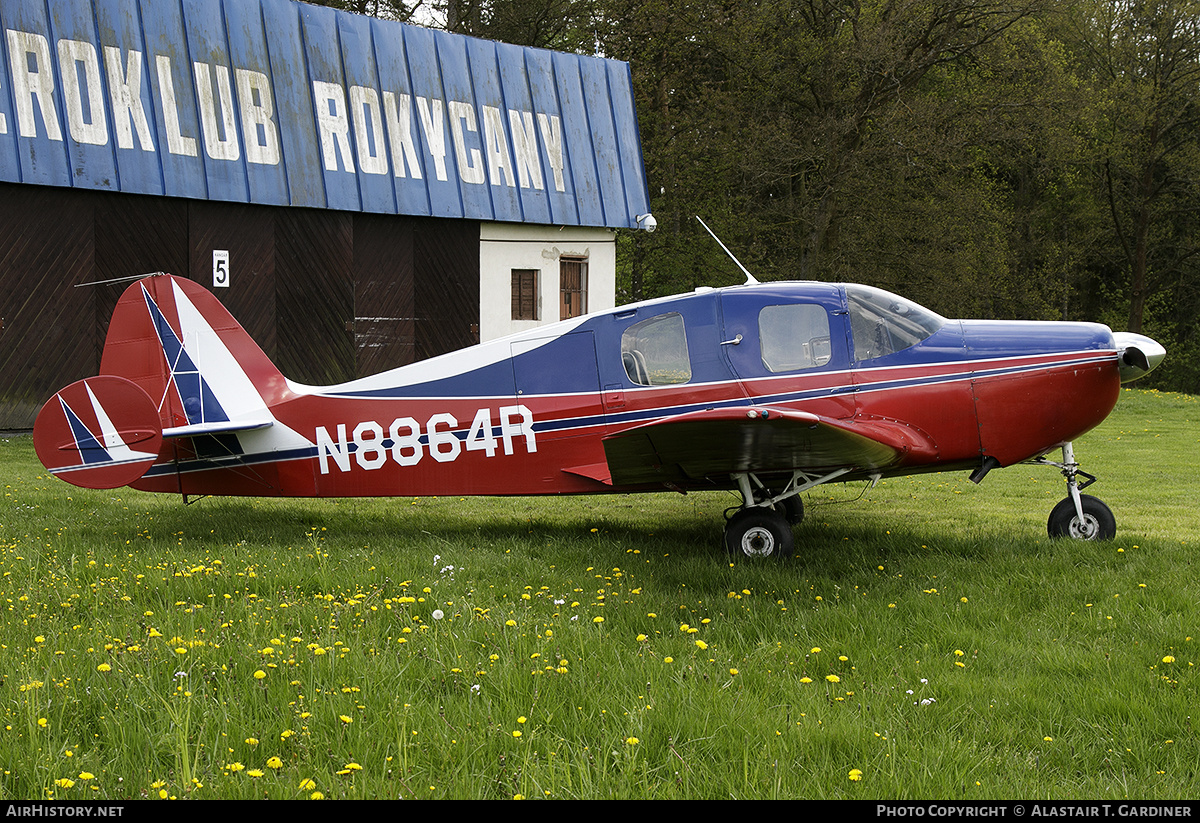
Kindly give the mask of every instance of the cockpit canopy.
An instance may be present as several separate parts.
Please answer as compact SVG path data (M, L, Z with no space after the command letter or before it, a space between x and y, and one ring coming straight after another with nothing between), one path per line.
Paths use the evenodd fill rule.
M845 288L851 324L855 360L862 361L885 356L911 347L931 336L946 323L945 318L913 302L881 289L868 286L847 284Z

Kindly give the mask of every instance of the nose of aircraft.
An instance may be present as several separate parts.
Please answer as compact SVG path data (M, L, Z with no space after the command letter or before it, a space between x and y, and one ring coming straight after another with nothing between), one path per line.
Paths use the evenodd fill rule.
M1114 332L1113 336L1118 350L1118 364L1121 383L1127 383L1142 377L1159 365L1165 355L1165 348L1152 338L1132 332Z

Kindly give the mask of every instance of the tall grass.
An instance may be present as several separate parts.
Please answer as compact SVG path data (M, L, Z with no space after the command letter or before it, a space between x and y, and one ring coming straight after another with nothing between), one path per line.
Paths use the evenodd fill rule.
M812 494L791 562L731 565L718 550L722 513L735 499L723 494L501 499L300 500L208 499L186 507L170 496L80 490L45 475L26 436L0 443L0 608L0 797L7 798L663 798L1168 798L1197 796L1196 670L1200 590L1193 567L1200 526L1194 490L1197 400L1188 396L1126 390L1112 418L1075 447L1118 519L1118 540L1105 544L1048 540L1044 521L1065 485L1051 468L1022 466L992 473L979 488L958 474L892 479L863 494L860 486L824 487Z

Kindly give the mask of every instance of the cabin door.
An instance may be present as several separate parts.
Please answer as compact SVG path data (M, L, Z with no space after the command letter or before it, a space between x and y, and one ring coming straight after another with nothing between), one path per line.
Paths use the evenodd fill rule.
M757 404L787 406L834 418L849 418L855 413L854 391L849 371L848 330L840 294L835 287L817 284L801 293L794 287L756 286L750 289L721 292L723 333L720 346L745 395Z

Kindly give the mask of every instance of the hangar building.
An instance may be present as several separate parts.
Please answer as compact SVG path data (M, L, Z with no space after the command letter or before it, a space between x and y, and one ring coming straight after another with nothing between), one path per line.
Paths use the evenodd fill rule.
M96 373L111 308L131 277L160 270L209 285L289 378L303 383L328 384L381 371L528 327L614 305L616 228L637 228L649 205L627 63L485 41L283 0L0 0L0 429L29 428L42 402L65 383Z

